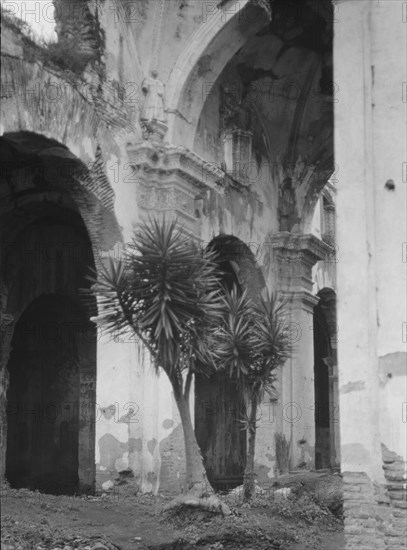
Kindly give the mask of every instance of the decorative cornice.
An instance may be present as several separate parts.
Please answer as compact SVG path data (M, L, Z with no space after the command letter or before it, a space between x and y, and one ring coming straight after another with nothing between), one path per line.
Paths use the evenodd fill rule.
M295 234L288 232L280 232L278 233L269 235L268 242L272 248L281 252L281 254L289 260L291 256L295 259L298 259L298 254L300 254L302 258L313 266L318 261L323 260L328 257L332 257L334 250L330 245L311 234Z
M200 156L182 146L177 146L156 140L143 140L133 143L128 143L126 147L128 163L133 169L138 205L141 210L140 214L143 218L147 213L163 214L167 213L177 217L184 225L187 231L196 238L200 239L200 227L202 219L207 213L207 207L210 190L224 195L232 189L240 193L250 193L250 189L213 163L204 161Z
M313 313L315 307L319 302L320 298L308 291L304 290L298 290L290 291L284 290L281 294L284 299L296 310L299 306L310 313Z
M313 283L312 276L312 268L318 261L325 258L332 253L332 248L328 245L313 235L294 234L287 232L280 232L280 233L269 235L268 244L273 251L273 261L276 265L276 271L280 289L285 292L294 293L301 293L305 292L312 296ZM310 304L313 309L317 302Z
M208 163L184 147L149 141L143 141L127 145L127 153L130 164L136 176L135 181L137 201L142 219L151 214L176 217L183 226L186 233L195 240L200 240L202 218L206 215L209 196L209 191L215 189L219 192L223 192L225 173L214 164Z
M144 141L127 146L127 152L130 163L143 172L157 173L161 176L176 174L180 174L187 181L193 184L195 188L204 190L211 189L215 189L219 191L225 179L226 175L224 171L220 169L213 163L206 162L196 154L184 147L165 144L152 143L147 141Z

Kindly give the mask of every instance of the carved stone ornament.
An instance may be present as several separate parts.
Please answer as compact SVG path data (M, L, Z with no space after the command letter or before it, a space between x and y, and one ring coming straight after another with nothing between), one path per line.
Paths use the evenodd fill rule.
M218 181L225 175L217 166L203 161L199 156L183 147L155 143L150 140L145 141L127 147L129 162L137 172L137 200L141 217L148 217L152 212L156 215L164 215L168 218L174 216L182 223L186 231L192 236L199 238L200 232L200 225L206 214L206 203L211 189L219 189Z
M162 143L165 135L169 127L163 122L156 120L150 121L141 121L142 136L144 140L149 141L153 143Z

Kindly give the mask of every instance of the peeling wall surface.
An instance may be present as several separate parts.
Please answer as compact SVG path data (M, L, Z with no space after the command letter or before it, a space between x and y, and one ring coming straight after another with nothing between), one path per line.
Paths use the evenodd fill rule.
M400 82L406 80L401 46L406 41L401 2L331 1L228 0L219 4L197 0L86 1L75 11L68 0L55 0L55 42L46 46L34 39L16 11L2 17L2 67L0 220L1 258L1 456L17 454L17 435L9 447L7 429L8 401L23 398L12 370L18 360L16 327L36 299L46 295L66 296L82 307L78 291L86 268L119 256L138 224L152 214L177 217L191 237L205 246L220 236L230 243L224 258L237 272L240 285L249 287L254 299L267 291L281 291L289 302L289 327L295 347L293 356L278 373L274 396L261 404L256 453L257 479L267 481L278 473L274 435L285 435L290 451L290 468L340 467L351 476L362 471L361 484L384 483L381 443L403 464L406 460L405 399L405 311L399 306L406 303L405 264L401 253L405 237L405 185L401 175L405 160L404 103L400 99ZM142 492L178 492L184 488L185 462L182 427L170 384L163 373L157 375L147 351L133 338L98 332L66 371L69 399L93 410L77 421L72 458L79 473L75 483L91 489L130 468ZM67 281L58 275L68 270L67 251L81 255ZM80 313L88 319L97 311L94 303ZM51 249L60 259L51 263Z

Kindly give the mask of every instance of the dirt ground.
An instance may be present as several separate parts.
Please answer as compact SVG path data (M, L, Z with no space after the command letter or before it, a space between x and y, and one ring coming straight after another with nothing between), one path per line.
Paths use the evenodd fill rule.
M260 489L250 505L243 504L239 493L222 496L232 510L232 515L226 517L199 511L182 510L163 512L163 507L170 497L137 494L131 485L115 486L110 492L95 496L62 496L48 495L23 489L17 490L3 486L1 498L1 517L2 521L1 540L3 550L74 550L185 550L189 549L210 550L264 550L268 549L293 550L342 550L344 546L340 496L340 477L331 475L319 476L305 474L301 476L288 476L279 479L277 486L264 490ZM289 495L280 495L275 491L284 486L290 488Z

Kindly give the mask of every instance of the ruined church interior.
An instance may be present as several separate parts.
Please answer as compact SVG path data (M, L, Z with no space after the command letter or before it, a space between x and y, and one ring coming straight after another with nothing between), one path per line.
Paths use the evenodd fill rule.
M139 226L153 217L178 221L189 241L216 252L225 292L245 290L255 303L273 292L284 297L289 311L285 326L294 351L277 372L273 388L259 403L254 468L257 486L266 491L280 475L329 476L339 481L343 513L343 545L325 549L405 549L407 456L406 410L406 87L407 15L404 2L356 0L84 0L47 2L2 2L0 182L0 434L1 478L8 488L62 496L107 494L128 475L138 494L175 496L185 490L186 461L182 423L170 381L153 369L154 360L142 342L120 334L108 334L94 322L100 308L89 275L120 256ZM194 374L189 407L208 482L217 495L241 488L247 467L248 433L240 420L246 413L245 395L233 378L222 373ZM287 465L283 472L276 440L286 444Z

